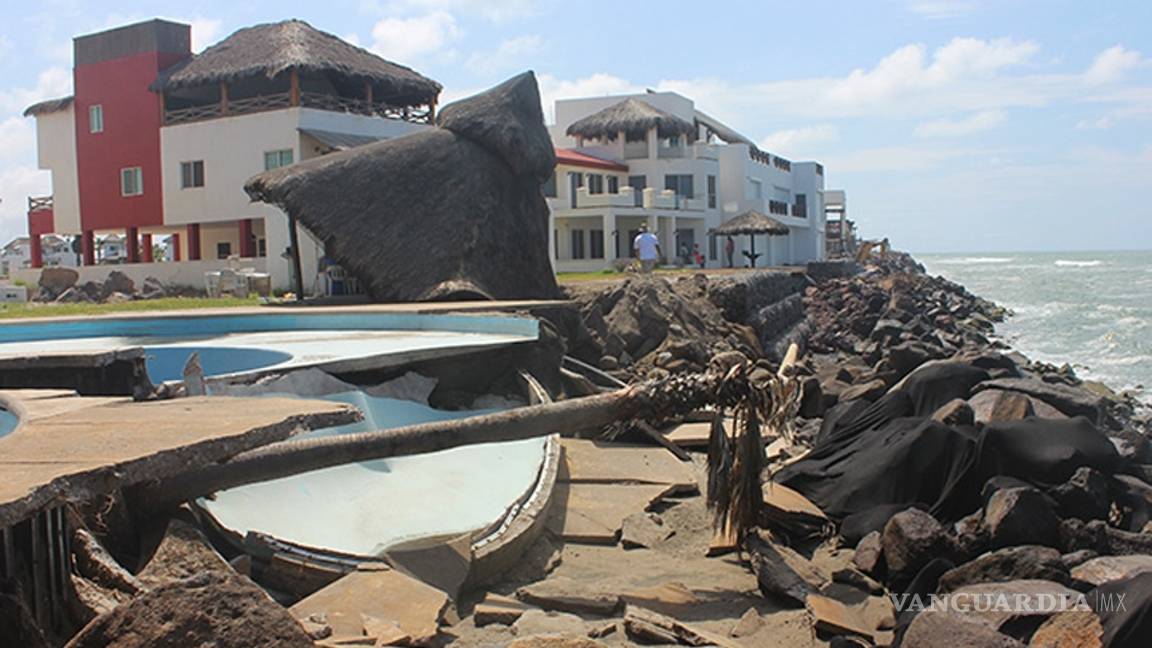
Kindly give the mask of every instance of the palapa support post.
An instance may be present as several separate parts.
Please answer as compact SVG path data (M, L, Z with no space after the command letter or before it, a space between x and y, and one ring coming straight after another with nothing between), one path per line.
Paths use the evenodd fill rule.
M294 276L294 281L297 301L302 301L304 296L303 292L304 288L300 255L299 240L297 229L297 223L295 218L290 211L287 212L289 233L290 254Z

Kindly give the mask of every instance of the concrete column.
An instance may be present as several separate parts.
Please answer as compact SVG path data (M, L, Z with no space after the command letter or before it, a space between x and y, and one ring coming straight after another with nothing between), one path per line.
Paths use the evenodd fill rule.
M145 263L151 263L154 261L153 248L153 239L151 233L145 233L140 236L141 256L141 261Z
M654 160L658 158L659 137L657 129L654 128L649 130L647 135L648 155L649 158Z
M140 260L140 253L139 232L137 227L128 227L125 231L125 246L127 261L129 263L138 263Z
M182 257L181 242L181 237L179 233L173 233L171 236L171 244L173 252L172 257L172 261L177 262L181 261Z
M39 268L43 267L43 256L41 235L34 233L30 233L29 237L30 245L30 264L32 268Z
M194 223L186 226L188 253L188 259L192 261L201 260L200 224Z
M83 265L88 266L96 265L95 244L95 236L93 230L83 230L81 239L82 249Z
M606 267L611 265L611 263L615 258L615 241L612 233L616 227L616 218L614 213L607 213L602 218L602 248L604 252L604 259Z

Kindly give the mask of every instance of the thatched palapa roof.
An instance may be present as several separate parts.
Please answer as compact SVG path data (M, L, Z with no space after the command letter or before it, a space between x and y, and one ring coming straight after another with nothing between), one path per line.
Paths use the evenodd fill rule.
M74 100L73 95L59 98L42 101L32 105L25 109L23 113L24 117L31 116L37 116L65 110L73 104Z
M271 78L292 69L307 73L334 74L374 84L374 94L381 100L387 99L400 105L417 105L434 103L441 89L441 85L407 67L391 62L299 20L289 20L276 23L258 25L242 29L185 62L166 71L152 86L153 91L201 86L261 75Z
M778 235L788 235L790 230L786 225L777 220L753 210L749 210L738 215L710 231L712 234L724 236L729 235L753 235L757 234Z
M527 72L481 94L450 104L440 111L436 127L318 157L255 176L244 187L251 198L277 205L327 244L328 255L359 280L377 301L414 301L460 299L552 299L558 292L548 255L548 207L540 188L556 166L556 158L544 123L535 76Z
M629 98L575 122L566 131L567 135L589 139L603 139L614 140L622 131L628 137L639 139L643 138L649 130L656 127L659 137L667 137L692 134L696 127L690 122L654 107L646 102L633 98Z

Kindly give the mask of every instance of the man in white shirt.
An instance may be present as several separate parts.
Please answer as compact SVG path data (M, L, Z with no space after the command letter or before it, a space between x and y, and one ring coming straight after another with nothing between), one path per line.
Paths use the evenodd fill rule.
M641 263L641 273L650 273L654 268L660 255L660 248L657 237L649 231L646 224L641 224L640 228L640 232L635 238L633 244L633 249Z

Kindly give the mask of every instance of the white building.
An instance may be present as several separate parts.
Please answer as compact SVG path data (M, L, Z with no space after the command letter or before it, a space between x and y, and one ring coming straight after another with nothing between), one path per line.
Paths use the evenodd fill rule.
M253 175L344 148L411 133L432 123L440 84L296 20L245 28L193 57L188 26L159 19L75 38L74 96L37 103L25 112L37 120L39 167L52 172L53 196L30 199L29 232L33 239L32 267L48 262L34 248L49 233L78 235L82 242L82 279L99 278L101 261L112 262L138 281L150 275L169 282L203 287L205 273L230 264L270 273L276 288L289 289L294 285L288 219L277 207L251 202L242 187ZM324 243L298 226L302 281L307 294L325 291Z
M824 258L825 242L824 178L822 165L814 162L793 162L761 150L747 138L695 108L692 100L673 92L652 92L648 94L557 100L551 135L558 150L557 174L546 188L552 213L552 257L557 271L590 271L624 264L631 255L631 242L643 222L658 236L666 262L674 264L683 251L699 246L709 267L725 266L724 242L708 232L738 214L751 210L767 215L789 228L788 236L756 236L757 266L803 263ZM750 237L738 237L734 262L739 268L750 261L741 253L752 248Z

